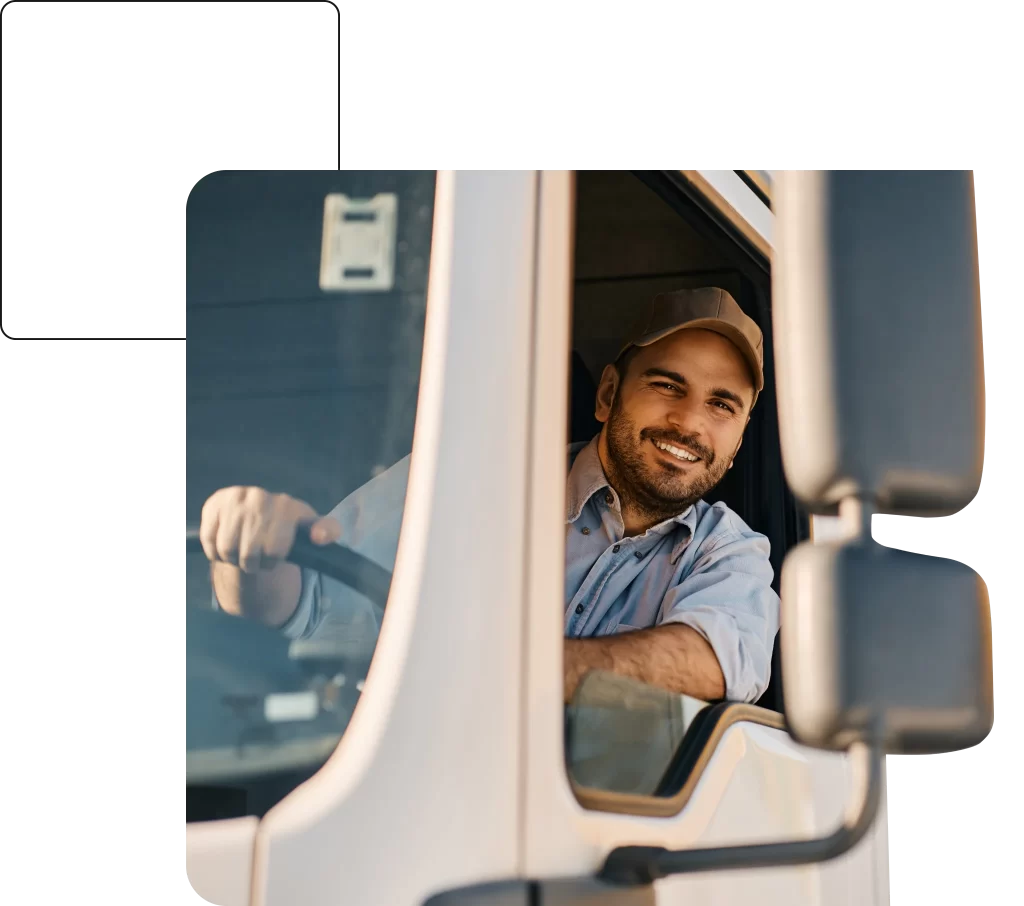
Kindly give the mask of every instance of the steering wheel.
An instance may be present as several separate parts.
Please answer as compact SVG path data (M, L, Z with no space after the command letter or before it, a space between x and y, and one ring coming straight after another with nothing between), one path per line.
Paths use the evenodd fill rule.
M243 619L212 608L190 606L187 610L187 734L188 749L225 750L239 745L239 721L248 724L254 733L275 731L279 739L289 738L294 749L270 752L265 758L250 758L252 769L267 769L273 761L277 769L322 761L324 740L332 749L355 705L359 688L350 678L365 676L372 649L356 659L328 635L326 639L288 640L278 631L255 620ZM297 566L312 569L353 589L371 602L379 626L386 606L392 573L354 550L339 544L317 545L310 540L308 529L300 528L285 559ZM333 714L322 712L316 719L269 727L262 715L267 696L307 692L314 687L317 675L342 672L350 677ZM187 527L186 548L188 554L204 554L197 528ZM231 772L239 770L237 763L229 761ZM189 753L200 760L205 752ZM210 773L204 767L197 774Z
M373 604L378 622L382 619L389 593L392 576L391 572L358 552L340 543L318 545L311 541L308 526L299 526L296 531L296 536L291 548L284 559L301 568L307 568L340 582L366 597ZM186 527L186 553L204 553L197 527Z

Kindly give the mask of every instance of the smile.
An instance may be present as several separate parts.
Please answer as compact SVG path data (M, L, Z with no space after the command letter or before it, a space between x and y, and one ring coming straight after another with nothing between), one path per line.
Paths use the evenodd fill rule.
M700 461L700 458L680 447L668 443L657 441L653 441L656 447L665 452L682 461L692 463Z

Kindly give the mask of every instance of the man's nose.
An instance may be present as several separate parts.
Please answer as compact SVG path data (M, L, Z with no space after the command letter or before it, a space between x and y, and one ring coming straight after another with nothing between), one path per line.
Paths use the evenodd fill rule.
M705 414L702 407L691 400L683 398L676 401L669 409L667 418L673 429L684 435L694 435L703 440L706 436L706 427Z

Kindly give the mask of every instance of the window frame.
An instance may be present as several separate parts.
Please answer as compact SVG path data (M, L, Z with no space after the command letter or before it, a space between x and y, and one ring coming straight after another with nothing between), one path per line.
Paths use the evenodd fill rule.
M634 173L698 233L715 244L738 272L761 274L767 294L760 320L770 322L771 211L732 171L640 171ZM681 813L728 728L744 721L776 729L785 729L781 683L781 639L777 638L773 651L772 670L776 710L750 703L724 702L709 704L687 730L662 783L673 773L677 781L686 769L691 772L672 796L626 794L582 786L570 774L567 759L563 770L576 801L586 810L665 818ZM796 535L785 548L786 553L802 541L810 539L810 520L798 524ZM766 349L766 371L774 366L770 349ZM722 180L719 174L728 174L734 181ZM766 324L766 340L770 335L770 323ZM568 741L562 736L563 753ZM577 213L573 195L573 217ZM570 310L575 304L570 296Z

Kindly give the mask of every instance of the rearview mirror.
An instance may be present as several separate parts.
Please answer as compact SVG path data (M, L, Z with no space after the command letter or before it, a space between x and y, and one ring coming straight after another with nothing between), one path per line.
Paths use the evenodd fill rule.
M781 630L786 716L790 731L799 742L835 750L864 740L891 752L940 752L972 746L987 736L993 720L991 638L987 592L981 578L964 564L882 548L871 540L871 513L937 516L956 512L970 502L980 486L983 459L984 392L973 180L971 172L878 172L819 171L780 173L777 180L773 304L780 431L785 475L795 495L811 513L845 512L849 538L840 544L799 546L783 565Z

